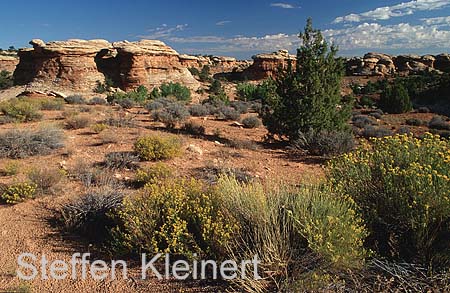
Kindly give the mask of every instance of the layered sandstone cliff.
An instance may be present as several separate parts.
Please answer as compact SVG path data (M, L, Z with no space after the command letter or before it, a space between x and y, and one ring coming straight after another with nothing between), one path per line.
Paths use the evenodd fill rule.
M18 63L19 63L19 59L17 55L14 53L4 51L0 51L0 71L7 71L12 73L15 69Z
M290 62L295 67L296 60L296 56L291 54L286 50L280 50L271 54L260 54L253 56L253 64L245 70L244 70L242 74L244 79L254 80L258 80L265 79L270 77L274 77L280 68L286 69Z
M187 68L195 68L201 70L205 66L209 66L211 75L213 75L222 73L241 72L249 67L252 63L251 61L243 60L238 60L232 57L216 56L194 56L184 54L180 56L180 60L182 65Z
M65 87L75 90L88 91L94 89L98 82L104 82L106 77L113 80L115 84L125 90L133 89L141 85L151 88L158 86L165 82L180 82L194 89L198 87L198 83L190 73L188 69L182 65L178 53L160 41L143 40L138 42L131 42L125 41L112 44L104 40L76 40L60 41L45 43L41 40L32 40L30 43L33 48L19 50L18 54L20 61L14 73L15 83L19 85L34 84Z
M179 82L191 88L198 88L199 84L189 71L187 67L183 66L180 60L179 54L174 50L160 41L147 40L143 40L138 42L119 42L113 43L114 50L117 50L117 59L119 72L121 79L121 86L126 90L135 88L141 85L151 88L169 82Z

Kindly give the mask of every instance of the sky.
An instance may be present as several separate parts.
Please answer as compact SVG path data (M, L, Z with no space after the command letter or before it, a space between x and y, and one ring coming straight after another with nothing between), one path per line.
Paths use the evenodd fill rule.
M239 59L248 59L256 53L271 52L281 49L287 49L294 53L299 44L298 33L304 28L307 17L312 17L314 27L319 28L328 40L339 46L341 56L355 56L374 51L392 54L435 54L450 51L450 0L406 0L400 1L372 0L327 0L301 1L231 0L224 1L186 0L145 1L141 0L115 1L94 0L60 1L41 0L39 1L8 1L7 8L0 11L0 48L7 48L12 45L17 48L26 47L31 39L38 38L47 41L74 39L105 39L110 41L150 39L162 40L180 53L193 54L209 54L235 57Z

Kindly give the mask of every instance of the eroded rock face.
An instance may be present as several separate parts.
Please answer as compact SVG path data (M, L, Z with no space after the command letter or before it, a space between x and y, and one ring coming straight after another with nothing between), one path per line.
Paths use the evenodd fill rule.
M23 49L19 50L18 54L20 61L14 73L15 83L21 85L32 83L37 83L49 85L55 84L59 86L66 87L76 90L88 91L93 89L96 85L97 81L104 82L105 78L104 74L99 71L96 61L96 56L101 50L111 48L110 42L103 40L81 40L75 39L64 41L58 41L45 43L41 40L37 39L31 41L32 49Z
M137 88L140 84L150 88L169 82L178 82L192 89L197 89L199 85L198 81L192 76L187 67L183 66L180 60L179 54L174 50L160 41L147 40L143 40L138 42L119 42L113 43L114 50L117 50L117 57L121 79L121 85L126 90Z
M18 63L19 63L19 59L16 54L14 54L7 52L0 51L0 71L7 71L12 73L15 69Z
M19 50L20 61L14 73L15 83L20 85L33 84L40 84L50 86L55 85L81 91L90 91L94 89L98 82L104 82L106 77L110 78L118 86L125 90L133 89L141 85L151 88L158 86L165 82L179 82L193 89L198 88L198 83L189 72L187 68L182 65L178 53L160 41L145 40L137 42L131 42L125 41L112 44L104 40L77 40L59 41L46 43L37 39L30 42L33 48Z
M290 55L287 50L280 50L271 54L261 54L253 56L253 64L249 67L243 72L243 77L250 80L256 80L265 79L270 77L274 77L279 68L286 68L291 61L292 66L295 66L296 60L296 55Z
M200 71L204 66L209 66L211 75L213 75L222 73L241 72L249 67L253 63L246 60L238 60L234 58L230 57L216 56L194 56L182 54L180 57L180 61L183 66L189 68L195 68Z

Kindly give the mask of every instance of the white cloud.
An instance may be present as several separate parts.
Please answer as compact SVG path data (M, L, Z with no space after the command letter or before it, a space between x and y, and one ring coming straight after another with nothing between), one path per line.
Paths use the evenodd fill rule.
M223 26L232 22L228 20L223 20L216 23L217 26Z
M407 15L411 15L418 11L425 11L436 10L441 9L445 7L450 6L450 0L413 0L415 1L405 2L391 6L380 7L373 10L357 14L350 14L345 16L337 17L332 23L358 22L378 20L386 20L395 17L399 17Z
M292 9L299 8L291 4L287 3L281 3L277 2L279 3L271 3L270 6L272 7L276 7L286 9Z
M160 27L149 29L146 34L137 36L138 38L147 39L157 39L157 40L169 37L173 35L176 32L184 31L188 26L187 24L181 24L171 27L166 24L162 24Z
M448 26L450 23L450 16L445 16L447 17L443 17L425 18L421 19L425 24L430 25L439 25Z

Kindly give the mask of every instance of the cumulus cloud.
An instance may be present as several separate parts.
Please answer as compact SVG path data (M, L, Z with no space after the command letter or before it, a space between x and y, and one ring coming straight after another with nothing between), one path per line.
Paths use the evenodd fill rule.
M373 10L357 14L349 14L345 16L338 17L332 22L335 23L362 22L366 22L376 20L387 20L394 17L399 17L407 15L411 15L418 11L428 11L441 9L445 7L450 6L450 0L413 0L415 1L405 2L391 6L380 7Z
M183 31L189 26L186 24L180 24L173 26L169 26L166 24L162 24L162 25L156 28L149 29L146 34L136 36L139 38L146 39L163 39L171 36L175 33L178 32Z
M271 3L270 6L272 7L276 7L286 9L292 9L299 8L293 5L288 3L283 3L277 2L279 3Z
M430 25L441 25L446 26L450 25L450 16L445 16L447 17L443 17L425 18L421 19L425 24Z

